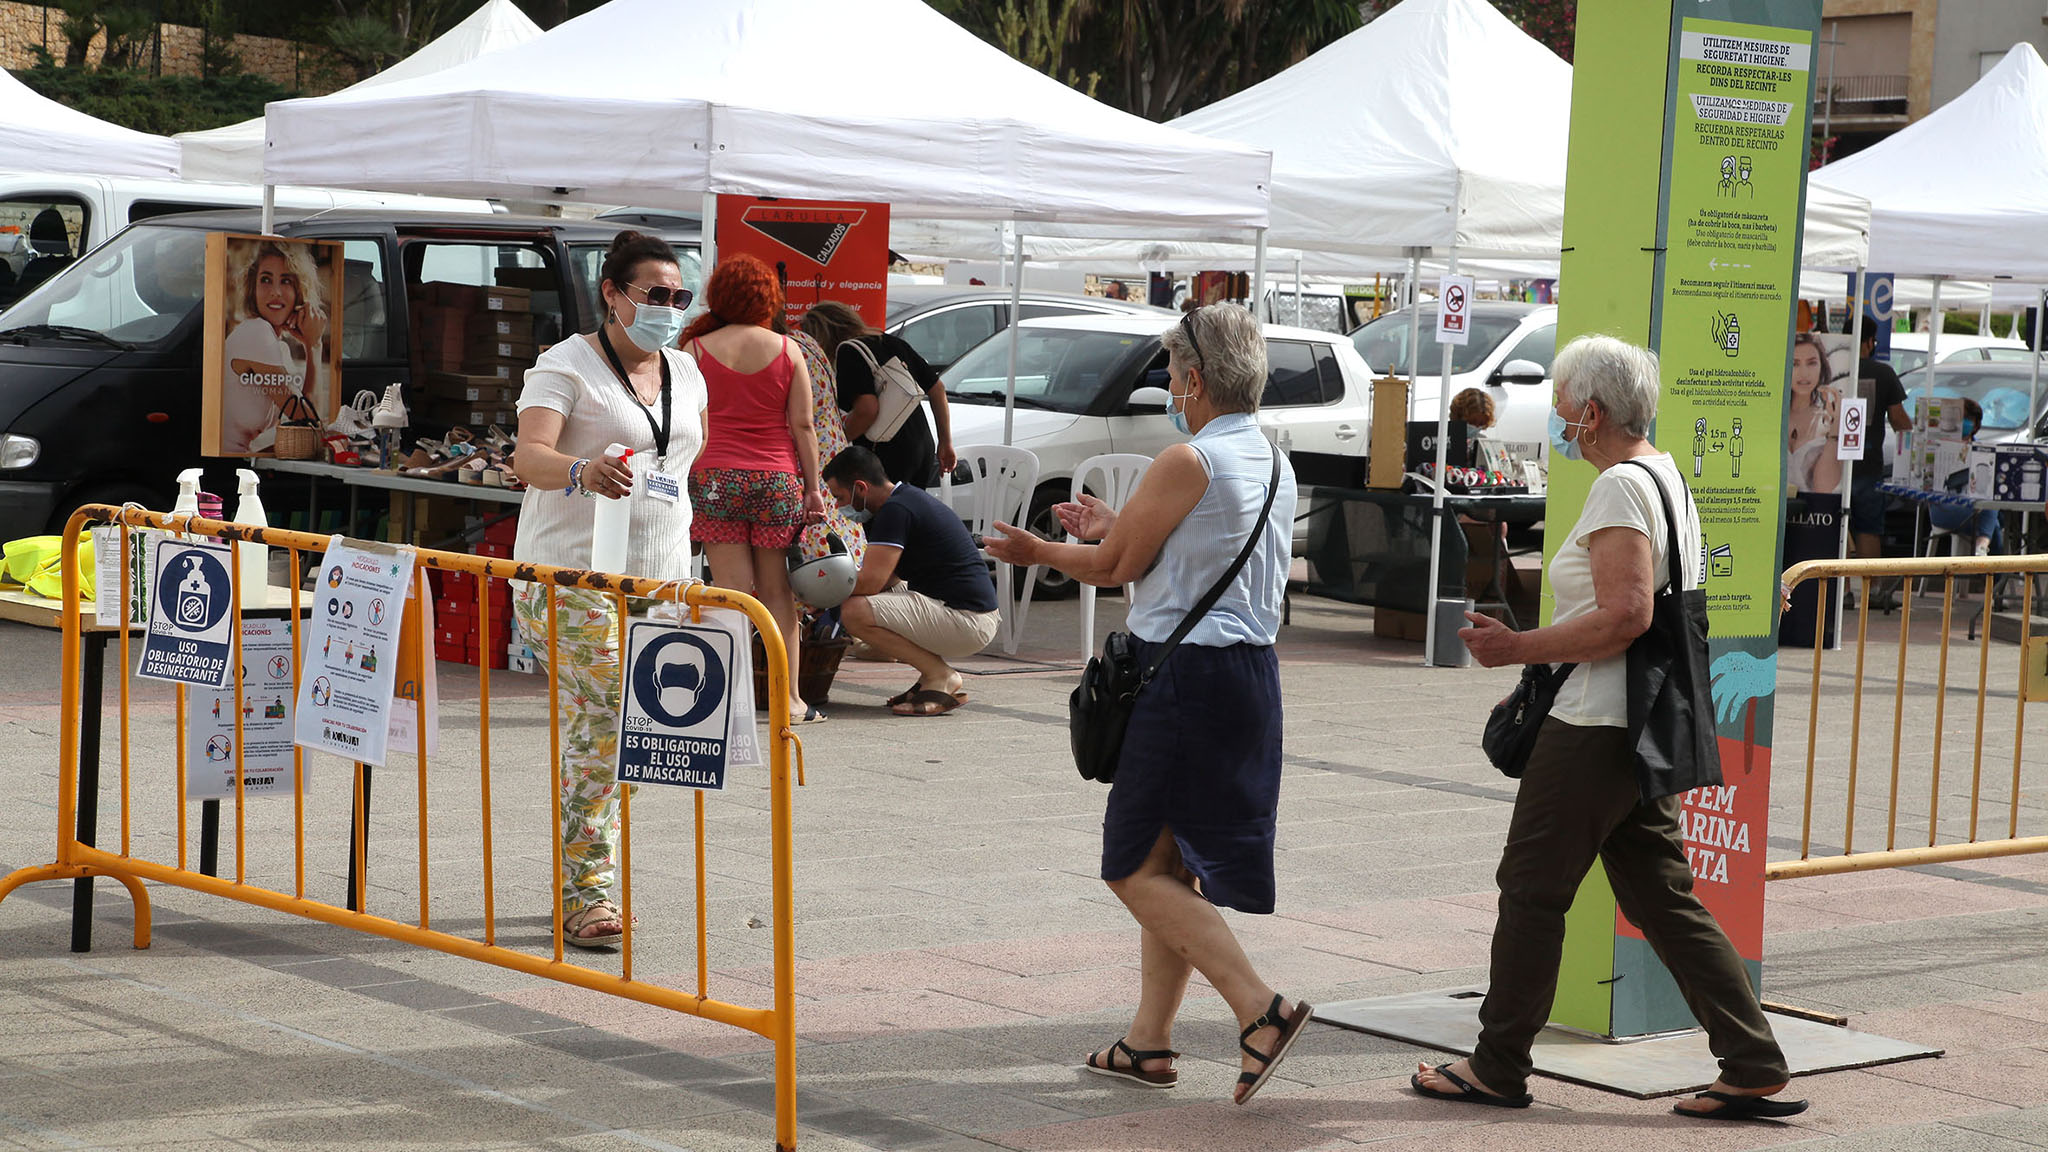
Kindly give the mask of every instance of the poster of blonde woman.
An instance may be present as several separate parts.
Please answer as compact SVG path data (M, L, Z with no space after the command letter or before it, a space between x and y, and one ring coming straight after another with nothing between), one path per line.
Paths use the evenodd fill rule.
M262 456L271 454L280 418L295 397L303 397L323 423L332 418L341 358L337 304L341 297L343 267L341 243L215 233L208 236L202 454L214 456Z

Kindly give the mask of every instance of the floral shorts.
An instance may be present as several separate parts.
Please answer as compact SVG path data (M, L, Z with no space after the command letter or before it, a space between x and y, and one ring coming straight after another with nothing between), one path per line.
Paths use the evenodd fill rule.
M765 548L786 548L796 539L803 522L803 487L796 473L722 468L710 468L693 471L688 480L693 519L691 534L693 541L704 543L736 543Z

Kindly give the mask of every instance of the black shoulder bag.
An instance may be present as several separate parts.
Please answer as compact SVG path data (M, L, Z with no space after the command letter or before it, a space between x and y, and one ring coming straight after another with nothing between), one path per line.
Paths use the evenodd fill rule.
M1673 505L1661 481L1647 464L1632 461L1648 471L1663 503L1667 528L1668 585L1654 597L1652 623L1627 649L1628 728L1640 798L1646 802L1723 782L1708 661L1708 614L1704 589L1685 588Z
M1542 723L1549 714L1562 684L1576 667L1575 663L1563 663L1554 668L1548 664L1525 664L1520 680L1508 696L1495 705L1485 725L1481 739L1482 748L1492 764L1508 778L1518 779L1523 775Z
M1279 453L1275 449L1267 498L1246 542L1232 564L1191 609L1168 640L1158 648L1148 666L1140 669L1133 638L1127 632L1111 632L1105 639L1102 655L1090 658L1079 683L1070 695L1070 742L1075 763L1082 778L1110 784L1114 779L1127 726L1137 697L1185 636L1210 610L1246 564L1265 529L1281 477Z

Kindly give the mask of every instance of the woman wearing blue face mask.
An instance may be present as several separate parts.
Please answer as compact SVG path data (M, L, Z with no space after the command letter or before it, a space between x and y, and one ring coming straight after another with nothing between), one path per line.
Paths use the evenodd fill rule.
M1171 419L1192 440L1161 451L1120 514L1090 495L1055 508L1064 528L1080 543L1048 541L1006 523L985 544L991 554L1015 564L1046 564L1099 587L1136 582L1128 620L1143 665L1188 621L1192 625L1135 701L1105 812L1100 876L1141 926L1142 991L1135 1017L1123 1038L1083 1058L1088 1071L1161 1090L1177 1084L1173 1024L1192 973L1199 971L1230 1007L1240 1028L1240 1076L1232 1099L1242 1105L1263 1087L1307 1022L1312 1006L1278 994L1253 967L1217 907L1261 915L1276 911L1274 853L1281 770L1282 713L1275 644L1290 560L1296 489L1294 473L1260 430L1255 413L1269 373L1260 323L1242 306L1219 304L1190 311L1161 337L1168 360ZM1248 558L1206 613L1189 621L1191 613L1251 540Z
M1769 1099L1790 1080L1787 1065L1759 1005L1742 958L1695 894L1681 831L1679 797L1641 797L1628 732L1627 650L1651 624L1654 595L1671 579L1671 539L1685 588L1700 587L1703 553L1697 509L1674 461L1647 440L1660 393L1656 355L1611 337L1585 335L1558 351L1553 368L1557 389L1549 440L1561 457L1590 463L1600 472L1549 567L1556 605L1552 625L1518 632L1475 612L1459 635L1481 665L1575 663L1538 735L1519 788L1496 881L1501 892L1488 991L1479 1012L1480 1033L1471 1057L1416 1071L1412 1090L1437 1100L1511 1108L1528 1107L1532 1043L1549 1016L1557 986L1567 910L1596 859L1603 865L1620 906L1664 960L1720 1061L1721 1074L1709 1092L1675 1106L1681 1115L1721 1119L1776 1118L1804 1112L1807 1102Z
M514 550L516 559L579 568L590 564L595 501L631 499L633 517L624 574L669 580L688 576L692 511L684 482L706 439L707 386L694 361L674 347L690 297L671 246L657 237L627 230L616 237L603 262L600 294L606 316L599 330L549 347L527 373L520 396L516 471L530 486L523 500ZM591 948L615 945L623 933L619 910L609 896L617 857L619 791L614 776L619 681L616 614L612 598L594 591L556 588L556 668L551 669L565 719L560 777L563 854L561 925L566 943ZM514 581L514 615L523 643L548 660L548 589L537 583ZM604 453L613 442L634 449L630 459L609 459ZM646 474L636 492L635 473Z

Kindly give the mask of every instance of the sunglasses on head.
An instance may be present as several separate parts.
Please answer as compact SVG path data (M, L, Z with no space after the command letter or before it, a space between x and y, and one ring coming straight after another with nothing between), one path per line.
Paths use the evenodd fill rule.
M1183 314L1179 323L1180 328L1186 337L1194 354L1194 361L1198 366L1205 363L1195 332L1193 321L1194 312L1190 311Z
M693 292L686 288L657 285L648 286L628 285L644 294L647 304L657 307L671 307L679 309L687 309L694 297Z

